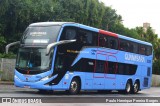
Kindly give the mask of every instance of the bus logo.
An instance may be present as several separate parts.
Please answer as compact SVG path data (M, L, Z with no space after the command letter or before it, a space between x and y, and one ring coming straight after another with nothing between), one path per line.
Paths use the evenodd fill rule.
M125 60L133 61L137 62L141 62L144 63L145 61L145 60L144 56L131 54L127 53L125 53Z

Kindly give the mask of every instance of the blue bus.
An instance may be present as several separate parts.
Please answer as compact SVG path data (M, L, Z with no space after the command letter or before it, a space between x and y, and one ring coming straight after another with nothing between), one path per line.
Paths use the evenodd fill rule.
M8 52L9 47L18 44L19 48L16 61L14 80L14 83L16 87L28 88L37 89L41 91L48 90L64 90L72 94L77 94L82 90L86 90L109 91L114 90L121 91L127 94L132 93L136 93L142 89L146 89L151 87L152 68L152 61L153 55L152 48L152 44L146 42L103 30L84 25L78 23L70 22L40 22L31 24L27 27L20 41L14 42L6 46L6 52Z

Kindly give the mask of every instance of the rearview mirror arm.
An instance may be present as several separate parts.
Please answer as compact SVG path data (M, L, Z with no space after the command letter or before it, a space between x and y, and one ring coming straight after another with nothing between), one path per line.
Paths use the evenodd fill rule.
M47 46L46 56L47 55L50 53L51 48L52 48L59 45L64 44L75 42L76 42L76 39L72 40L64 40L57 42L52 43Z
M14 42L9 44L5 47L6 51L6 53L7 55L10 47L15 45L20 44L20 41L16 41L18 42Z

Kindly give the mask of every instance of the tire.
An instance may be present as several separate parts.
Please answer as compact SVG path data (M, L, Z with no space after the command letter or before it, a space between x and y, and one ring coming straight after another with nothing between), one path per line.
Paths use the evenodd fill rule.
M124 92L126 94L130 94L131 92L132 84L131 86L131 81L128 80L126 84L126 86Z
M77 78L73 78L71 82L69 90L69 94L74 95L79 93L80 91L80 82Z
M132 89L132 93L134 94L138 93L140 86L138 82L139 81L136 81L133 86Z

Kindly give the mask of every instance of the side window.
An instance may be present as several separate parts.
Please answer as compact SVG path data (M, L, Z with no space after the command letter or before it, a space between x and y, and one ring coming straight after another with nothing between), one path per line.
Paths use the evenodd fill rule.
M147 46L146 49L146 55L148 56L152 54L152 47L151 46Z
M131 43L128 41L121 39L120 40L120 50L125 51L129 52L127 51L131 52L132 51L130 45L131 47Z
M77 28L75 27L65 26L67 27L64 27L61 37L61 40L70 40L78 38L77 37Z
M117 66L116 68L117 64L118 63L112 62L108 62L108 68L107 73L110 74L116 74L117 72Z
M120 48L119 49L123 51L126 51L126 42L124 40L120 39Z
M92 45L93 41L93 33L90 31L82 29L79 29L78 32L78 38L79 42L86 46Z
M88 72L93 72L94 71L95 61L95 60L90 59L86 59L86 69L84 69ZM81 67L82 67L84 63L83 63Z
M108 47L108 37L105 35L100 35L99 38L99 46L102 47Z
M91 59L87 59L83 58L79 60L71 69L71 70L76 71L89 72L93 72L94 70L95 60Z
M139 54L145 55L146 53L146 47L143 45L139 45Z
M118 63L118 74L122 74L123 76L124 72L124 64L120 63Z
M118 63L118 72L116 73L123 75L134 75L136 73L137 67L136 65L128 64L122 63Z
M113 37L109 37L109 43L108 41L109 48L113 49L117 49L118 47L118 40L117 39Z
M130 52L134 53L134 43L132 42L130 42L129 51Z
M130 68L130 65L123 64L125 65L124 71L124 75L130 75L130 70L131 72Z
M133 45L133 53L138 53L138 45L139 44L135 43Z
M101 61L97 60L96 63L96 68L95 72L98 73L104 73L105 67L105 61Z
M76 37L76 30L74 29L67 29L66 32L65 39L68 40L75 39Z
M93 36L93 44L92 42L93 46L98 46L98 33L94 32L92 32Z

